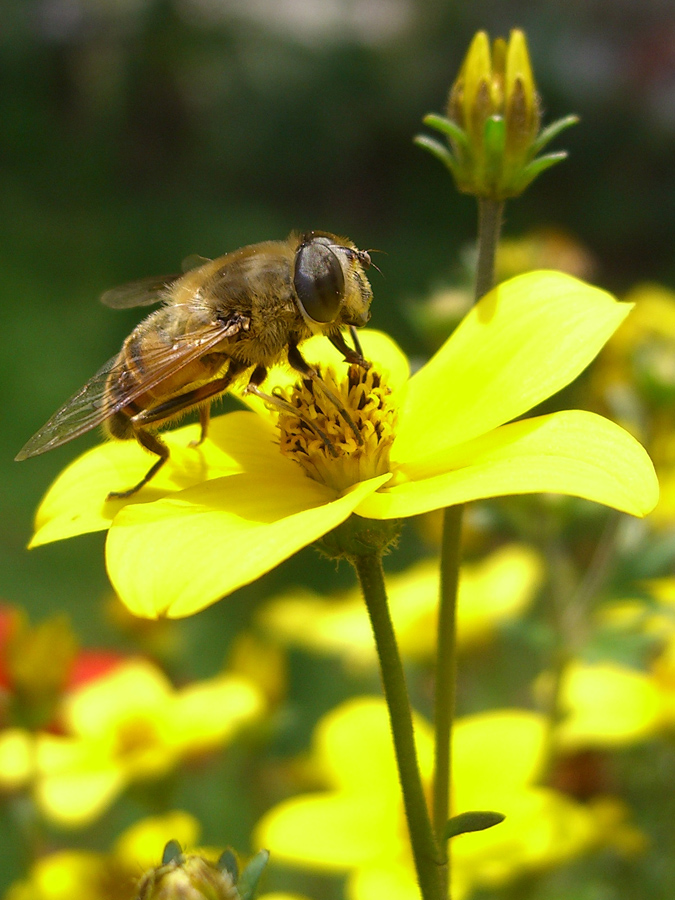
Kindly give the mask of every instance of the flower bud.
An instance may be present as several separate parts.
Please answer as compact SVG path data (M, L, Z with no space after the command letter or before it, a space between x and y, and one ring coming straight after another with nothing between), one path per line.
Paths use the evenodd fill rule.
M513 30L508 41L498 37L491 46L486 32L478 32L473 39L456 80L450 89L445 118L433 115L425 117L425 122L448 136L450 149L425 136L415 139L445 163L452 173L460 191L500 202L507 198L519 195L539 173L565 157L565 152L550 154L534 159L539 150L564 128L576 121L574 115L562 119L540 133L540 101L533 77L525 35L521 30Z
M239 900L239 895L232 875L226 868L222 868L200 856L193 854L185 855L179 852L160 866L150 870L143 876L139 886L137 900ZM165 861L168 854L165 850Z

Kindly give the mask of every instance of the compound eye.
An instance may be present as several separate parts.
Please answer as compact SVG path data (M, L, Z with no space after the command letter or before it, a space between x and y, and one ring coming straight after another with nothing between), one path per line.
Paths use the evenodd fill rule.
M318 323L334 322L338 315L345 288L344 274L338 257L323 238L315 238L303 243L296 252L294 276L294 286L302 308L308 317Z

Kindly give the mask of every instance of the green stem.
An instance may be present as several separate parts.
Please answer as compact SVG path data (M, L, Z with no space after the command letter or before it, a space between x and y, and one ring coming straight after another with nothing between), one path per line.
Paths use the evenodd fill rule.
M436 839L442 850L441 878L443 883L443 895L447 897L450 878L450 858L443 835L450 812L452 725L455 708L457 656L456 647L456 624L457 592L459 579L461 526L463 506L456 506L445 509L441 550L441 585L439 602L434 713L435 743L435 761L433 791L433 820ZM501 230L504 203L479 197L478 248L475 293L476 301L491 289L494 280L495 258Z
M474 297L476 302L491 289L494 283L494 274L496 253L501 231L504 203L484 198L478 198L478 256Z
M433 821L436 838L443 851L444 866L441 874L445 882L446 894L449 875L447 846L443 836L451 810L451 785L450 778L452 758L451 733L455 706L456 684L456 619L458 587L460 564L460 543L463 506L459 505L444 509L441 555L441 599L438 617L436 679L434 720L435 734L435 759L433 793Z
M380 552L367 555L354 557L352 561L357 573L372 625L380 666L385 696L388 708L405 810L419 885L424 900L443 900L439 875L439 852L432 829L418 765L410 703L402 664L389 611Z

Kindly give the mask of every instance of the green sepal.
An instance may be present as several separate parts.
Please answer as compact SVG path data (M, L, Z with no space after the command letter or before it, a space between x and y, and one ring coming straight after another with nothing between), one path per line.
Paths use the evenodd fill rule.
M260 879L269 860L269 851L265 850L260 850L250 861L242 872L237 884L237 889L240 896L241 900L252 900L255 894Z
M521 171L521 176L519 180L519 193L523 191L537 177L544 171L550 168L559 162L567 158L567 151L560 151L558 152L544 155L533 160L524 167Z
M504 117L499 115L492 115L486 119L483 129L483 142L485 157L485 169L486 175L485 180L490 184L499 182L499 178L504 162L504 158L506 135L506 125Z
M239 866L235 853L228 847L220 856L217 863L218 868L223 872L227 872L231 877L233 882L236 884L239 878Z
M579 116L572 114L557 120L542 130L532 144L530 150L532 157L534 157L554 138L564 130L580 121Z
M506 818L503 814L492 811L470 811L454 816L449 819L445 829L444 838L448 840L461 834L485 830L501 823Z
M161 861L162 865L168 865L173 862L180 863L182 860L183 855L181 845L175 840L170 840L165 846L163 852Z
M427 150L438 159L455 175L456 161L453 155L446 147L435 140L425 135L418 135L412 140L415 144Z
M437 114L432 113L426 115L423 119L424 124L444 134L451 139L458 145L465 149L468 148L468 137L465 131L453 121Z

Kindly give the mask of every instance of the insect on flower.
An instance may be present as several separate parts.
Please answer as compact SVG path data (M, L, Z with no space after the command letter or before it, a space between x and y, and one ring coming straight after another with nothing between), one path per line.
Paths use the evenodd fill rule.
M150 481L169 457L169 448L153 430L192 409L199 408L202 442L207 435L211 402L230 388L239 377L250 372L246 389L279 406L284 401L259 391L270 367L285 357L293 369L318 382L344 416L349 416L300 354L299 344L314 334L324 334L349 363L367 367L353 329L369 322L372 291L364 271L370 266L369 252L358 250L350 240L316 230L300 235L294 232L284 241L270 241L247 246L213 260L198 259L197 266L180 275L142 279L105 292L100 300L112 308L126 308L162 302L163 306L142 321L124 342L121 350L51 417L15 457L18 461L55 448L101 424L109 436L122 440L134 438L158 458L142 479L130 489L110 492L108 499L129 497ZM350 327L355 347L347 346L342 331L345 326Z

